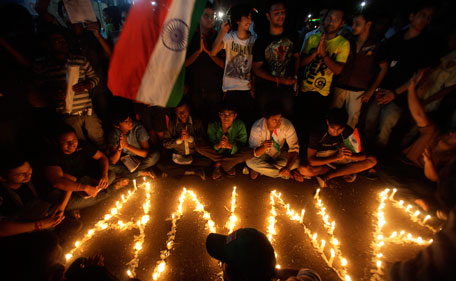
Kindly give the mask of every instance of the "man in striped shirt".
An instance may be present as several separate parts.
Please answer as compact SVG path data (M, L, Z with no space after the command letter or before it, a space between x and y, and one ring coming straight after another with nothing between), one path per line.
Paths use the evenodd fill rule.
M46 94L55 107L57 111L63 115L64 121L75 129L78 138L84 140L88 139L102 149L106 148L101 123L101 121L93 111L92 99L89 95L88 90L93 88L99 83L99 78L91 66L87 58L70 54L68 44L62 33L58 30L53 30L47 34L46 39L47 47L50 52L49 56L41 61L36 63L34 69L40 84L47 85L46 89L50 89Z

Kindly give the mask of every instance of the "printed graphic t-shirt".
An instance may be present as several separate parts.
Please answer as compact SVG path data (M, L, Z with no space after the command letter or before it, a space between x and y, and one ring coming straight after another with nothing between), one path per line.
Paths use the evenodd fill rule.
M311 91L318 92L324 96L328 96L330 92L330 89L334 73L331 71L325 63L323 57L317 55L305 68L304 73L304 77L302 81L300 90L303 92L307 92ZM349 55L350 49L349 41L340 35L330 40L325 40L326 50L329 56L335 61L341 63L346 63ZM316 34L310 36L304 47L303 54L307 56L316 51L322 34Z
M297 34L288 34L272 35L268 33L262 36L259 36L255 43L253 50L253 62L263 62L263 68L270 74L275 77L280 77L293 76L291 72L290 65L293 54L298 52L297 39Z
M223 48L225 49L226 55L225 67L223 79L223 85L222 87L223 91L232 90L250 90L251 86L250 84L251 76L250 72L253 58L252 52L254 43L256 39L256 36L252 35L248 38L244 40L239 39L235 31L231 31L224 36L223 41Z

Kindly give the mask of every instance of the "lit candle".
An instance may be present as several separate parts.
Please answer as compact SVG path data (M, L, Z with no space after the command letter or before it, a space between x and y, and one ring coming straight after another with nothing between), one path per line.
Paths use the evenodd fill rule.
M329 260L329 266L332 267L333 261L335 256L335 252L333 248L332 247L330 251L331 255L331 256Z
M395 189L394 187L393 191L390 196L389 199L393 199L394 196L397 191L396 187Z
M137 189L136 180L137 179L133 179L133 183L135 191Z
M428 215L424 218L423 223L424 223L432 217L429 215Z

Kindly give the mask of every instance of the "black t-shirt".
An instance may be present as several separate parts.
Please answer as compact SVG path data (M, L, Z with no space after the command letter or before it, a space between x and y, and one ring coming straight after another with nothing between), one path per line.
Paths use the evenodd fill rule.
M10 220L31 221L45 217L50 209L51 204L39 198L35 189L31 183L27 183L15 190L9 188L0 183L0 220L6 219Z
M89 143L79 141L78 147L75 152L69 155L65 154L60 151L55 151L50 153L46 166L57 166L61 167L63 172L71 175L77 178L91 174L92 174L92 171L89 171L92 166L91 164L93 157L97 152L97 148Z
M292 61L293 54L298 53L299 52L298 39L297 33L285 32L279 35L263 34L259 36L255 42L253 49L253 62L263 62L262 68L275 77L281 77L292 76L294 75Z
M385 44L385 49L389 65L389 69L380 87L385 89L394 90L409 80L416 71L422 68L428 67L435 63L438 59L437 52L433 51L436 47L432 45L435 41L431 36L424 32L414 38L406 40L404 38L405 32L408 30L404 30L389 39Z
M191 88L218 89L222 89L223 69L214 62L206 52L202 52L194 62L187 68L186 77L186 81ZM198 28L195 33L187 49L187 58L200 49L201 34ZM206 49L210 50L217 34L216 34L215 30L211 30L204 38Z
M345 138L349 137L353 133L353 129L350 126L346 125L343 131L340 135L336 136L331 136L328 132L328 128L326 124L317 129L310 134L309 143L308 147L314 149L318 151L335 151L339 149L342 145Z
M341 74L339 75L336 85L344 89L356 91L367 90L378 72L378 64L387 60L385 48L381 45L379 41L372 38L369 38L360 49L358 53L355 39L350 41L350 54Z

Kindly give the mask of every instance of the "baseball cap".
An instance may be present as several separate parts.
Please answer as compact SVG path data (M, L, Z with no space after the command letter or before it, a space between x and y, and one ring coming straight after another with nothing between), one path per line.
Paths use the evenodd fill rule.
M242 272L249 276L260 278L272 277L274 274L276 262L274 250L266 235L253 228L241 228L227 235L212 233L208 235L206 242L206 248L209 254L216 259L226 263L232 268L238 272Z

